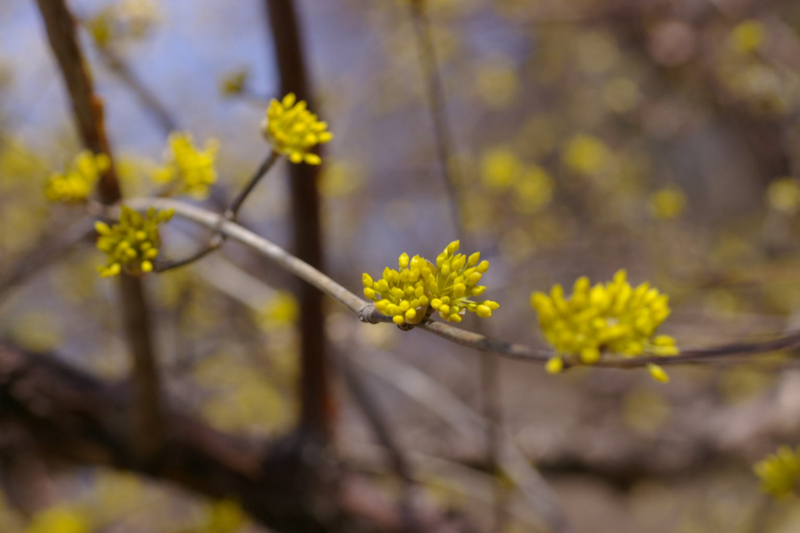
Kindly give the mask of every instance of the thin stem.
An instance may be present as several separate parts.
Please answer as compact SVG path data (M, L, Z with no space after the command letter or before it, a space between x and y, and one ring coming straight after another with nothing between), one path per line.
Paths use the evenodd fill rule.
M267 157L258 168L245 186L226 210L223 217L227 220L235 221L242 204L262 178L272 167L278 159L280 154L275 151L271 151ZM175 260L158 261L155 266L155 271L161 273L170 270L188 265L205 257L221 247L226 237L219 231L219 227L214 229L207 245L186 258Z
M275 164L279 157L279 153L275 151L271 151L267 157L258 168L254 174L232 202L224 214L228 220L235 220L243 203L261 179L271 168Z

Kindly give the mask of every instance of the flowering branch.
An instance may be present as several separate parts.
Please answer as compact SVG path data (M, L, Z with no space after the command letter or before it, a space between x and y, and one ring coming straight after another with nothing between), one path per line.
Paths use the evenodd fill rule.
M157 198L134 198L126 201L126 205L141 211L154 207L158 209L172 209L175 215L212 229L218 225L221 233L253 250L276 263L285 270L300 278L352 311L361 321L373 324L393 322L392 317L380 313L373 304L356 295L329 277L270 241L243 227L213 212L176 200ZM800 347L800 332L791 332L781 337L766 341L749 343L741 342L706 348L682 349L680 354L667 357L661 356L639 356L632 358L617 356L603 357L591 366L614 368L633 368L655 363L662 365L689 364L706 362L729 356L751 355ZM514 343L472 332L444 323L427 319L417 325L415 329L422 329L451 342L481 351L497 353L509 359L545 364L555 355L551 349ZM565 362L565 366L579 364Z

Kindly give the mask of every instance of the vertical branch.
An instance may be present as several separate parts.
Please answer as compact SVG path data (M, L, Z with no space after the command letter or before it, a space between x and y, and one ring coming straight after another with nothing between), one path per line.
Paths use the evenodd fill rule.
M52 51L56 59L69 94L76 125L84 147L93 152L106 154L112 162L107 171L103 173L98 185L98 192L101 202L107 205L118 202L122 197L105 128L103 102L95 93L87 65L79 47L76 34L76 23L64 0L36 0L43 18ZM144 290L140 278L130 277L123 273L120 280L120 290L123 320L133 358L133 378L136 397L133 424L134 447L144 460L160 449L164 436L164 430L161 418L161 401L160 388Z
M301 282L297 288L300 308L301 378L301 427L326 440L331 437L334 413L334 407L330 387L330 364L327 357L324 331L323 298L321 293L305 282ZM298 18L293 0L265 0L275 52L280 80L280 95L295 93L299 99L307 101L311 109L318 109L313 103L313 93L307 72ZM320 199L317 188L318 167L304 164L292 164L289 171L292 222L294 231L293 242L296 256L319 270L323 270L324 261L320 221Z
M460 194L458 169L451 157L453 153L453 136L448 115L446 94L426 12L426 0L411 0L410 8L426 90L427 99L434 129L434 134L438 157L454 227L466 248L473 249L468 244L468 236L463 226L464 218L462 210L463 202ZM500 382L498 357L490 353L480 353L479 376L483 415L486 419L487 461L495 477L500 476L499 457L502 444L502 412L499 399ZM494 508L495 514L494 531L504 531L506 518L507 491L500 480L496 479Z

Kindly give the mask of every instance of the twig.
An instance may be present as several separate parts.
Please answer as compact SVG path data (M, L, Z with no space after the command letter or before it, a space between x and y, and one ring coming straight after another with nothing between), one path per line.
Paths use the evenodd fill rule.
M108 205L118 202L122 196L106 134L102 101L95 93L86 62L79 47L75 29L75 22L64 0L36 0L44 20L48 38L70 96L74 118L84 146L94 153L107 155L112 163L102 175L98 184L98 191L101 203ZM125 328L133 355L134 384L137 391L133 422L135 440L140 460L148 461L163 444L165 432L160 415L161 403L159 378L156 363L157 357L153 346L144 291L140 279L122 274L120 281L120 290Z
M373 303L364 300L324 274L270 241L235 223L226 220L219 215L196 206L175 200L158 198L134 198L126 201L126 205L141 212L153 206L159 209L173 209L176 215L209 228L216 228L221 219L220 231L228 237L250 248L278 264L283 269L300 278L352 311L361 321L374 324L392 322L391 318L378 312ZM617 356L606 356L592 366L610 368L632 368L645 366L650 363L669 365L702 363L730 356L757 354L800 347L800 332L790 332L779 338L760 342L740 342L707 348L683 349L679 355L666 357L654 356L643 356L628 358ZM413 328L427 331L457 344L482 351L497 353L509 359L545 364L555 353L547 348L539 348L506 341L467 331L445 323L428 320Z
M246 199L260 180L272 167L279 158L279 154L273 150L258 168L254 174L248 181L244 188L240 191L234 200L226 210L224 214L225 219L231 221L235 221L239 210ZM225 238L220 232L218 227L214 229L207 245L188 257L178 260L173 260L157 261L155 270L158 272L163 272L188 265L203 258L222 246Z

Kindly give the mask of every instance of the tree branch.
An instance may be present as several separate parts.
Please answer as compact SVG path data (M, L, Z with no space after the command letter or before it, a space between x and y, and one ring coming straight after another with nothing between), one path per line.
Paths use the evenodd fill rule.
M209 228L219 227L220 231L228 237L248 247L278 264L282 268L306 282L352 311L360 320L374 324L391 322L391 318L378 312L372 303L361 298L324 274L270 241L235 223L225 220L222 216L198 207L175 200L156 198L134 198L126 201L126 205L142 212L152 206L158 209L173 209L176 215ZM645 366L650 363L665 365L688 364L707 362L730 356L752 355L800 347L800 332L790 332L778 338L760 342L739 342L712 347L683 349L679 355L666 357L644 356L629 358L618 356L606 356L592 366L611 368L632 368ZM438 322L429 319L414 328L427 331L457 344L482 351L497 353L507 358L543 364L555 354L551 349L534 347L493 338L461 329L446 323Z
M13 428L19 428L33 437L37 453L56 459L128 470L174 483L209 497L236 499L256 521L276 531L320 533L354 531L404 532L402 518L391 503L380 498L374 488L366 488L364 479L345 475L334 502L328 502L336 511L333 519L320 509L319 501L311 496L313 491L300 471L287 462L279 441L275 441L267 451L263 443L256 446L226 436L185 415L165 410L163 415L171 429L170 436L153 461L141 463L127 426L119 423L119 413L130 409L134 402L126 385L105 384L50 357L37 356L0 342L0 422L5 432ZM458 531L438 515L426 517L418 531L442 533Z
M301 318L299 322L301 365L301 426L325 441L333 435L334 404L331 388L331 371L325 337L322 294L307 284L301 282L294 292L298 298ZM280 82L280 95L294 93L299 100L305 100L312 109L319 110L313 101L314 94L306 63L300 22L293 0L264 0L271 34ZM317 185L319 166L294 164L289 167L289 185L293 233L293 248L298 258L320 271L324 271L324 259L321 226L320 201Z
M112 163L102 175L98 185L99 200L104 204L109 205L119 201L122 197L105 128L103 102L95 93L87 65L78 44L75 21L64 0L37 0L45 25L51 48L56 59L69 94L76 125L84 146L96 154L106 154ZM161 399L155 352L152 341L145 293L140 279L121 274L120 291L126 332L133 357L134 381L137 391L137 407L133 413L133 424L138 430L136 438L143 461L163 444L164 427L160 418Z

